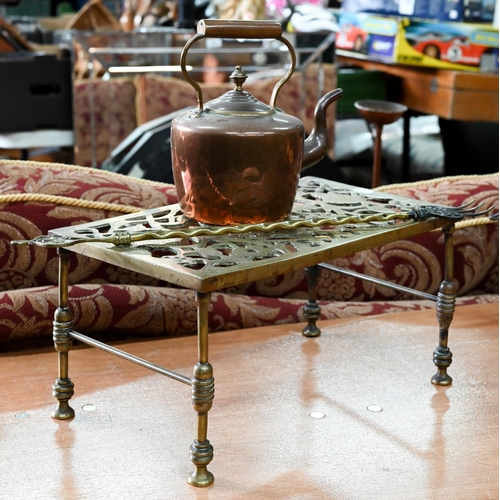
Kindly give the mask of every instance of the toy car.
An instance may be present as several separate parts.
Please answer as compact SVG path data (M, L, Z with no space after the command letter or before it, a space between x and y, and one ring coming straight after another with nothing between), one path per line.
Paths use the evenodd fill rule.
M473 66L479 66L482 57L489 48L485 46L471 44L467 36L454 36L448 39L430 38L425 38L424 40L416 41L413 45L414 49L430 57L454 63L463 64Z
M336 40L336 47L341 49L352 50L357 52L361 52L362 48L368 37L368 33L359 27L352 24L343 24L340 30L337 35Z

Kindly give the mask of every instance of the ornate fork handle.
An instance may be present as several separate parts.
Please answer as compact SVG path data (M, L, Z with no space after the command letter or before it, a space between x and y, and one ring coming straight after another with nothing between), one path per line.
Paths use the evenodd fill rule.
M424 205L416 207L407 213L412 220L420 221L435 217L447 219L455 221L461 220L465 218L476 217L487 214L493 209L493 206L481 211L477 211L485 204L480 204L475 206L471 206L475 203L475 199L466 204L456 207L451 207L432 205Z
M12 240L11 245L35 245L50 248L61 248L83 243L108 243L120 246L126 246L137 241L177 238L186 238L198 236L216 236L226 234L240 234L254 231L266 232L278 229L293 229L301 227L337 226L344 224L363 224L373 222L386 222L396 220L412 220L418 222L433 218L448 219L455 222L466 217L474 217L488 213L491 208L481 211L475 211L482 206L470 207L474 202L458 207L449 207L430 205L424 205L414 208L408 212L377 214L362 216L353 216L326 218L305 219L232 226L209 226L167 229L163 231L145 231L129 232L125 230L117 230L112 233L99 236L88 235L81 237L66 236L54 234L37 237L31 240Z

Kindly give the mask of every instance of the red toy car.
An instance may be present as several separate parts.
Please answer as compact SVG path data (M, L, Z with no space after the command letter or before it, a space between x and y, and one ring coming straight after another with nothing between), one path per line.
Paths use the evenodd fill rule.
M360 52L367 38L368 33L357 26L350 24L344 24L337 35L336 40L336 47L341 49L352 50Z
M414 49L430 57L450 62L473 66L479 66L483 55L489 48L485 46L471 44L469 40L466 36L455 36L448 39L437 39L439 38L421 40L413 44Z

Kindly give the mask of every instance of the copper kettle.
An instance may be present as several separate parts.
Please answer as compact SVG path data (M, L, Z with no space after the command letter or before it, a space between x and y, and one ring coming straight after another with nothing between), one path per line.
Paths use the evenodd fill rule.
M187 42L181 55L180 65L184 76L197 92L198 106L178 115L172 123L171 140L173 174L181 209L187 217L210 224L225 225L277 221L287 218L291 212L301 171L315 164L325 156L327 148L326 119L326 108L343 94L341 89L333 90L320 99L315 110L313 131L306 140L304 126L301 121L276 107L278 92L294 71L296 59L293 47L283 36L280 22L270 21L203 20L198 23L197 34ZM218 38L277 39L286 45L290 52L291 62L289 70L273 89L269 106L242 89L246 75L238 65L230 77L235 85L234 90L204 104L201 88L189 75L186 69L186 58L189 48L197 41L207 37Z

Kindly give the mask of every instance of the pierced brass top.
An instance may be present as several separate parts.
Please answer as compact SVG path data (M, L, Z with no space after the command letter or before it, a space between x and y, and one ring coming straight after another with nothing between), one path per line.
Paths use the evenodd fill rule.
M346 255L425 232L450 224L450 220L431 214L430 218L422 221L413 221L411 216L426 206L415 200L311 177L304 177L301 181L291 216L286 221L253 225L214 227L185 218L178 204L84 224L52 230L49 235L30 242L44 246L71 246L71 250L92 257L138 272L150 275L181 286L202 292L212 291L247 282L279 275L319 263L338 256Z

